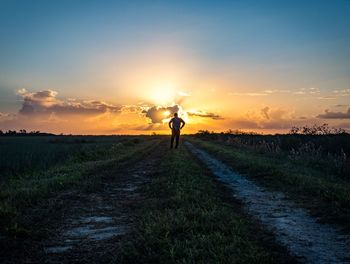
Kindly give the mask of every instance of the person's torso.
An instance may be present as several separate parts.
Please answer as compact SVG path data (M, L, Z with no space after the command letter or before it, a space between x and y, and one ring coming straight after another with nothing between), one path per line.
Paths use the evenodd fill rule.
M172 120L172 128L176 130L179 130L181 125L182 119L177 117L174 117Z

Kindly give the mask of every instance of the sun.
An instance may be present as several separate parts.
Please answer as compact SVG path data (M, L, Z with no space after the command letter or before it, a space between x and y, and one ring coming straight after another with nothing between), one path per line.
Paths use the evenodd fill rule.
M149 96L152 101L156 104L159 105L163 105L163 106L172 104L174 101L175 96L176 94L176 90L174 86L169 84L164 84L166 85L161 85L151 88L149 92Z
M166 117L170 116L171 112L168 110L166 111L162 114Z

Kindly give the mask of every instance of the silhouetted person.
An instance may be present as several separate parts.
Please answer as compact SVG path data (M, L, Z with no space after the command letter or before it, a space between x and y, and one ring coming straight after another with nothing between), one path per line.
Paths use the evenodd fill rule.
M177 148L179 143L180 131L185 125L185 121L184 123L183 119L179 118L177 113L174 113L174 117L169 121L169 127L172 131L171 139L171 143L170 148L173 148L173 143L175 138L176 140L175 148Z

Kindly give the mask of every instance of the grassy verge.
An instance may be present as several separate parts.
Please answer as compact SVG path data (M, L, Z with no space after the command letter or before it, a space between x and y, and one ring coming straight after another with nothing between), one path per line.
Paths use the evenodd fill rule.
M324 214L336 221L347 226L350 219L350 184L340 180L330 178L320 170L311 169L306 166L298 165L289 160L279 157L266 155L247 150L239 149L216 142L212 142L195 139L190 139L190 141L230 165L238 171L256 179L266 185L275 189L284 191L297 199L302 198L302 202L307 206L308 201L314 203L313 206L321 206L317 201L322 201L327 208L321 208ZM333 216L328 215L333 213Z
M248 223L235 213L232 207L226 203L217 188L217 184L211 176L206 174L202 168L184 148L167 153L163 160L157 175L147 187L146 192L148 198L144 203L137 226L136 230L132 238L124 244L120 258L120 262L127 263L270 263L274 260L269 253L259 245L257 241L248 235Z
M107 149L105 155L96 155L95 160L92 160L91 155L84 161L79 158L76 162L54 167L48 170L35 173L28 176L24 175L5 182L1 184L0 195L0 233L15 235L24 235L31 232L23 226L22 222L26 210L34 206L41 201L63 190L78 188L92 188L104 171L118 168L125 163L129 163L153 149L159 142L159 140L150 140L145 141L125 144L119 143L117 147L113 146Z

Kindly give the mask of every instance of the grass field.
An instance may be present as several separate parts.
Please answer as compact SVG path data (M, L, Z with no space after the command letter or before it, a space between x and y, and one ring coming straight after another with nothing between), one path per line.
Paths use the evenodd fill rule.
M63 164L69 162L88 160L101 159L113 148L117 149L119 143L123 142L124 145L130 143L134 140L138 141L140 139L126 136L38 136L4 136L0 138L0 181L9 176L12 178L24 174L29 174L36 171L45 170L51 167Z
M222 160L240 172L270 188L285 192L302 205L313 210L315 214L320 215L327 219L340 223L350 230L350 185L349 154L350 138L348 134L339 136L318 136L310 137L296 136L292 137L286 136L266 136L234 136L221 138L217 135L205 136L201 135L188 139ZM305 146L313 145L312 149L305 149ZM279 147L277 142L285 142L280 144L284 147Z
M63 224L54 220L56 214L61 219L67 218L65 204L71 204L69 191L76 192L74 200L89 193L104 193L101 183L109 185L117 184L111 190L124 190L136 193L131 195L117 194L116 202L122 204L122 212L131 224L129 233L115 242L115 248L109 250L113 260L122 263L293 263L297 261L287 249L277 243L273 234L247 215L241 203L232 196L231 190L215 179L197 158L182 145L178 150L168 150L168 136L101 136L97 137L67 136L8 137L4 136L0 138L0 165L1 169L0 194L0 242L4 245L12 241L10 252L31 252L26 245L37 243L36 251L43 251L41 239L47 239L55 231L51 228ZM308 209L314 215L321 216L322 221L350 229L350 187L348 171L348 136L317 138L296 137L290 138L249 135L237 136L218 134L200 134L195 136L185 136L184 140L192 143L230 166L242 174L269 189L283 192L302 207ZM133 187L130 172L137 165L137 172L142 174L149 169L146 164L153 164L150 177L140 190ZM33 253L32 260L36 260L37 254L46 260L52 256L44 253ZM81 203L92 210L96 204L88 205L85 199ZM68 198L56 198L68 192ZM18 241L26 241L18 247ZM8 258L0 255L0 261ZM54 204L60 199L60 205Z
M5 147L1 148L1 156L2 178L0 186L0 224L3 231L16 235L27 231L21 224L23 210L33 205L37 202L67 188L79 188L83 186L91 187L98 176L98 172L103 169L107 169L113 166L121 164L124 160L130 160L152 146L157 140L156 138L132 137L8 137L1 137L1 142Z

